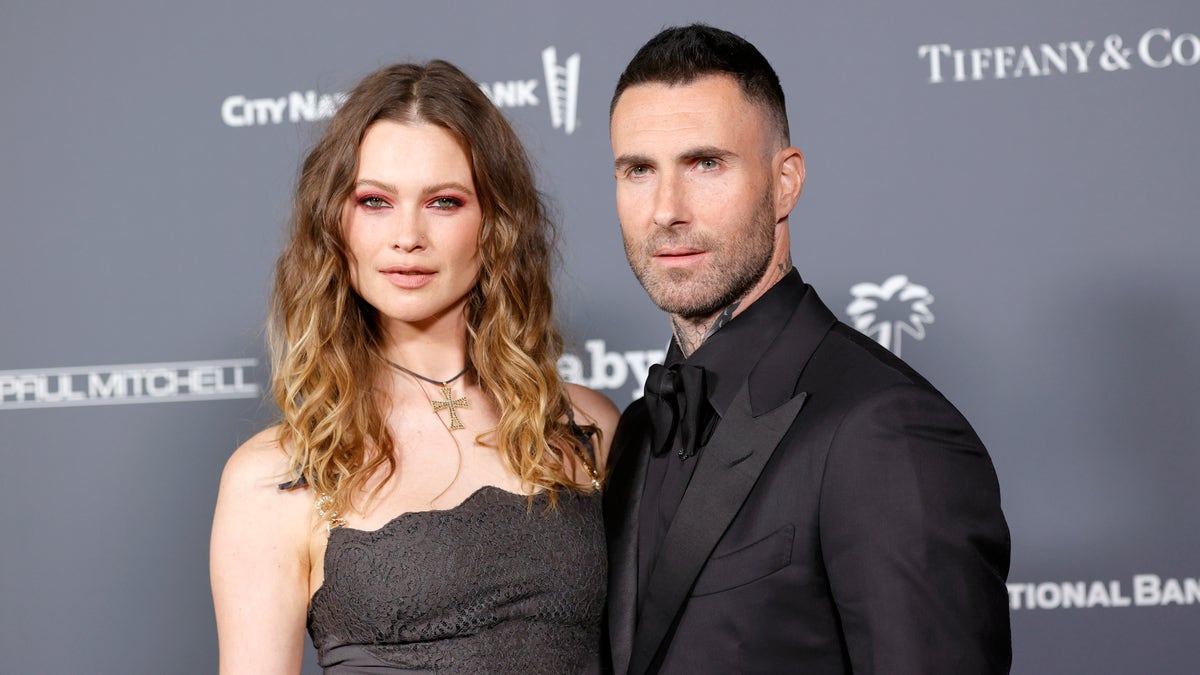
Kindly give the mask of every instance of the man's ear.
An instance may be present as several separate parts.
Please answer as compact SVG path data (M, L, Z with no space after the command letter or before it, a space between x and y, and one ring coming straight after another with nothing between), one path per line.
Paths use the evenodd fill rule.
M777 221L787 217L794 207L801 194L805 177L805 167L802 152L794 146L790 146L779 151L776 155L774 165L776 169L776 211L775 216Z

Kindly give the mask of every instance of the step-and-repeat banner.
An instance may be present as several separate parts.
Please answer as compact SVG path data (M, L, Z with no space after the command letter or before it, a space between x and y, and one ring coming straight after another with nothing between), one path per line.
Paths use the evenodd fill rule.
M122 0L105 3L10 3L0 10L0 589L0 671L7 673L214 673L217 643L207 573L208 534L220 471L231 450L272 420L263 337L269 273L280 247L299 161L357 78L387 62L447 58L474 77L524 138L563 226L556 309L570 345L559 366L566 378L603 390L621 407L639 395L648 365L662 358L670 326L637 285L624 259L615 211L606 109L617 75L638 47L663 26L702 20L747 36L775 64L788 96L793 141L806 155L810 179L792 219L793 257L799 269L843 319L915 365L968 415L995 458L1014 542L1009 589L1016 673L1200 673L1195 641L1200 632L1200 421L1200 171L1200 5L1176 0L958 3L945 0L906 2L431 3L349 2L160 3Z

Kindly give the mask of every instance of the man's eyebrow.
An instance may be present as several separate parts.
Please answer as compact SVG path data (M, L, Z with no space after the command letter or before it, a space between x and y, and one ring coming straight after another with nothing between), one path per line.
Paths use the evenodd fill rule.
M680 159L684 161L691 161L710 158L714 159L725 160L737 156L735 152L715 146L703 146L690 149L680 155Z
M628 167L653 163L648 156L631 154L624 154L614 160L614 169L617 170Z
M702 159L716 159L725 161L738 155L733 151L716 146L699 146L685 151L678 156L678 160L684 162L690 162ZM653 160L648 156L633 154L625 154L617 158L614 163L614 169L618 171L631 166L646 165L654 165Z

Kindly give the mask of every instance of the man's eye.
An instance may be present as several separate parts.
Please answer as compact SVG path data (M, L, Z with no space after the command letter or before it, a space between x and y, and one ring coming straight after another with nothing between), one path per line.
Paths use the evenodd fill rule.
M717 160L709 158L710 159L703 159L698 162L699 168L703 170L714 170L718 168L719 164Z
M629 175L633 177L639 177L648 174L649 168L645 166L634 166L629 169Z

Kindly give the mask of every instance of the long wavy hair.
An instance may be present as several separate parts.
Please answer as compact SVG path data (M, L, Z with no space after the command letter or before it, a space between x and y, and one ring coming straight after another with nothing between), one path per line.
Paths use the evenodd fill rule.
M282 412L278 441L290 452L292 470L326 499L322 512L335 513L351 508L369 476L385 469L384 482L395 474L394 441L384 419L390 400L374 385L382 363L383 332L375 309L360 297L350 283L350 259L341 217L357 176L359 147L368 128L377 121L438 125L456 137L469 157L482 210L479 250L483 267L466 306L468 358L482 388L501 410L497 427L480 436L498 448L508 469L526 484L550 493L551 505L561 489L579 489L569 470L585 448L567 421L572 408L556 366L563 342L553 324L550 275L555 230L533 181L531 166L516 133L474 82L453 65L437 59L426 64L397 64L371 73L353 89L303 163L296 190L288 243L277 262L269 326L273 395Z

